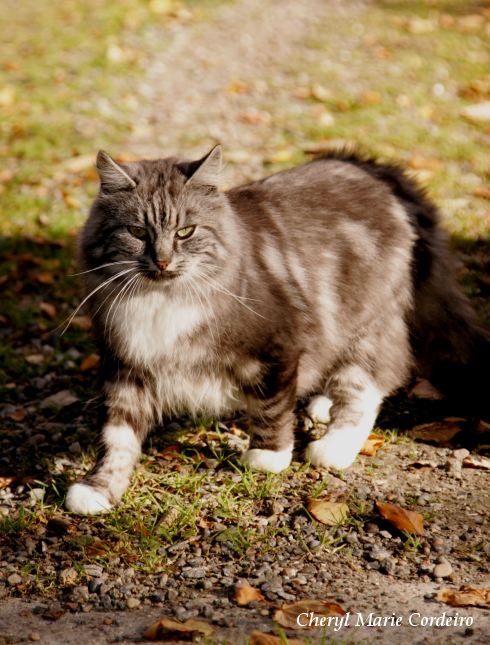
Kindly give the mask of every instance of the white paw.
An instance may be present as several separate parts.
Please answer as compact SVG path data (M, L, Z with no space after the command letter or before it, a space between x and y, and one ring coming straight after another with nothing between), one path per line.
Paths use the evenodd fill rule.
M290 465L292 458L292 453L293 447L291 446L281 451L277 451L262 449L252 449L248 450L241 455L241 461L249 466L253 469L258 470L275 473L278 473L284 470Z
M103 494L89 485L81 483L76 483L71 485L66 496L65 505L67 509L71 512L83 515L87 515L105 512L111 509L112 505Z
M330 422L330 410L333 404L329 398L323 395L319 395L312 397L306 409L307 414L313 422L326 423Z
M346 438L339 435L330 435L328 434L318 440L309 443L306 449L305 456L308 461L315 466L332 467L340 470L345 469L352 465L360 449L357 444L353 445Z

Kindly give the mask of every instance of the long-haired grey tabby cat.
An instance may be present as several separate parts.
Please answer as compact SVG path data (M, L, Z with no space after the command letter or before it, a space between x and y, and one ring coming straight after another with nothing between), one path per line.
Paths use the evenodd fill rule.
M88 303L101 347L105 416L102 432L104 453L93 471L69 489L66 504L69 510L87 515L107 510L120 501L140 455L142 441L155 423L179 413L222 415L244 408L249 417L250 447L241 458L253 468L277 473L288 467L292 458L296 399L312 396L307 412L313 418L330 424L324 437L307 445L306 458L316 466L345 468L351 465L373 426L383 399L404 384L413 366L451 394L463 394L474 406L484 399L483 367L489 356L488 344L453 276L444 234L438 226L436 208L399 169L340 152L224 193L218 190L221 150L217 146L200 161L187 162L172 158L121 165L101 151L96 159L101 186L81 238L81 257Z

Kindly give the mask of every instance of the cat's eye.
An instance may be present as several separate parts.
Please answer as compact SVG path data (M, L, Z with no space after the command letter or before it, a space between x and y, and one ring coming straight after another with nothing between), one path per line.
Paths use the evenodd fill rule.
M146 229L145 227L137 226L128 226L127 228L129 233L134 237L141 240L145 238L147 233L146 234Z
M176 231L176 236L180 239L186 239L190 237L191 237L194 232L196 227L192 225L193 226L188 226L180 229Z

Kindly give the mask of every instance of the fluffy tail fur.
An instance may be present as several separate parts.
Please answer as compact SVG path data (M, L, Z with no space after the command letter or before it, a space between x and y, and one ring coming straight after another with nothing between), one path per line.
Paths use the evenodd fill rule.
M341 154L334 153L332 157L353 163L389 186L393 193L406 209L417 236L414 250L413 275L415 301L410 326L413 350L419 374L426 378L450 399L463 406L466 413L482 418L490 418L490 336L478 322L476 315L456 279L455 264L446 233L439 226L439 213L421 188L397 166L381 164L369 159L360 158L354 154Z

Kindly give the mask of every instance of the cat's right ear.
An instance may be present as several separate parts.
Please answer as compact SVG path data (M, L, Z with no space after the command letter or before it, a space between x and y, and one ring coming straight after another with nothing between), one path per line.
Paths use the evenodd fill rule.
M97 155L96 162L96 167L101 186L102 193L113 193L118 191L131 189L136 187L136 182L132 179L124 168L115 161L104 151L100 150Z

